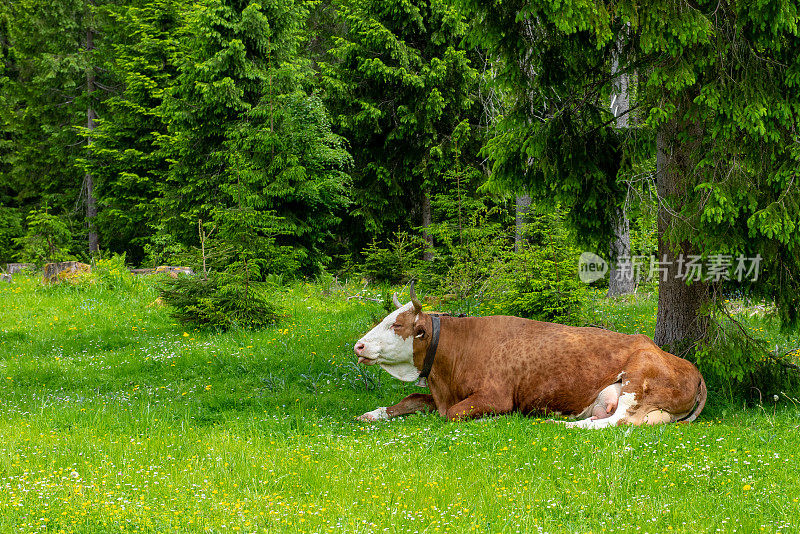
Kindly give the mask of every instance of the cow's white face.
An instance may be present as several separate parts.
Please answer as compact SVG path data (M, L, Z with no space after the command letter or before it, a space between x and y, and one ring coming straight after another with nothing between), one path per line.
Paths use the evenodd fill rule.
M419 379L419 370L413 365L413 336L414 308L412 303L408 303L390 314L379 324L370 331L357 342L354 349L359 358L359 363L370 365L377 363L392 376L400 380L410 382Z

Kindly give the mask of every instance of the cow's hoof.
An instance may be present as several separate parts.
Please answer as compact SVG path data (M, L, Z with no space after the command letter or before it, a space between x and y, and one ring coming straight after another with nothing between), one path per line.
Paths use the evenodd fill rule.
M381 407L372 411L364 413L356 418L359 421L367 422L371 422L381 420L385 420L389 419L386 407Z

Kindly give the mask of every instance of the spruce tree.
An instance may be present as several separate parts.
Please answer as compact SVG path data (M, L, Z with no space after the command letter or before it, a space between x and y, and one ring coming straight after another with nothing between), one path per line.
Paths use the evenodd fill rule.
M506 85L515 105L486 152L494 159L493 182L500 188L528 187L542 197L555 197L570 209L570 220L587 241L602 242L600 250L607 250L612 216L623 198L614 163L621 161L616 153L636 154L636 141L655 142L658 203L659 260L667 270L659 288L659 305L655 341L678 351L707 337L709 308L721 304L720 280L703 277L688 284L684 264L693 255L731 260L763 257L758 278L739 287L774 301L785 325L800 323L800 237L796 222L800 218L799 163L796 136L800 113L796 100L800 68L800 15L794 4L757 4L715 0L691 3L669 1L642 6L631 2L464 2L477 21L473 36L497 58L498 78ZM605 106L614 84L612 61L619 60L617 73L639 72L636 99L630 110L644 120L636 135L621 136L609 127L616 119Z
M32 207L47 201L54 210L71 209L78 198L82 178L73 161L80 154L81 140L74 127L85 123L85 114L81 113L85 76L82 54L83 25L85 6L82 0L43 2L30 0L3 2L0 8L4 70L1 83L4 149L2 183L13 205L26 213Z
M158 221L157 199L161 182L170 166L160 142L168 132L162 106L165 92L173 85L177 70L175 66L178 43L175 34L182 22L182 4L176 0L137 0L123 4L100 6L100 16L108 23L105 28L106 37L98 53L103 70L112 74L115 85L113 93L104 101L105 113L96 120L91 149L81 162L85 171L94 177L96 197L100 208L96 225L103 248L118 252L126 252L128 261L139 265L143 256L143 250Z
M437 0L389 1L368 0L364 1L347 0L337 4L338 17L336 27L341 34L332 37L333 46L320 62L325 98L331 108L337 130L348 139L354 159L353 184L355 205L344 228L359 249L375 236L388 237L398 230L430 223L431 195L442 189L442 178L462 154L476 154L480 136L475 128L479 111L475 101L479 77L467 50L460 45L466 31L466 24L460 13L450 3ZM475 161L465 157L464 164L474 165ZM462 152L456 148L456 137L461 144Z
M213 220L208 223L198 222L200 246L194 250L192 265L196 274L192 276L182 276L164 281L161 294L166 304L172 306L172 316L186 324L225 330L236 327L245 328L260 328L275 322L280 314L270 295L271 285L264 282L265 272L274 272L280 268L292 269L298 266L291 264L292 253L275 246L275 215L241 205L235 208L217 209L212 212Z
M168 91L163 107L169 126L166 148L171 165L160 188L159 205L167 228L189 244L194 242L192 221L209 217L214 209L228 206L231 188L246 183L245 205L256 210L274 212L280 220L279 243L296 247L305 270L313 273L327 261L323 248L348 201L347 193L349 157L340 138L331 133L326 111L318 99L306 90L311 81L309 63L298 55L303 24L308 14L304 2L240 2L233 0L205 0L188 9L181 37L181 56L176 84Z
M0 80L3 104L1 112L4 161L0 185L11 207L21 215L36 207L47 203L52 211L71 216L82 222L82 239L89 238L93 231L88 222L94 214L92 177L78 165L78 160L85 155L89 137L85 135L101 108L109 81L98 67L99 61L95 48L102 42L103 21L95 18L97 7L93 0L21 0L13 2L4 2L0 11L4 72ZM97 249L93 240L90 246L83 245L84 250Z

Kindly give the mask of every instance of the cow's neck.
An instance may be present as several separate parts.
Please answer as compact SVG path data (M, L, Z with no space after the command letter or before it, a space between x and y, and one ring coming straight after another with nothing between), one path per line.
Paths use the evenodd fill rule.
M459 320L450 317L436 318L440 320L440 339L443 333L448 339L439 344L436 351L427 381L427 385L440 411L457 402L456 384L452 384L452 379L455 374L456 356L459 352L457 348L448 346L455 341L451 336L447 336L447 330L454 326L453 322ZM419 370L423 371L428 347L420 347L414 351L414 364ZM432 316L427 316L425 326L428 331L433 332Z

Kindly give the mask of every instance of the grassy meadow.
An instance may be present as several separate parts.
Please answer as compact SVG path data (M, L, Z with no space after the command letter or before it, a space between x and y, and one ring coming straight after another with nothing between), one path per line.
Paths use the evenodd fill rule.
M327 283L293 285L280 295L286 318L274 327L258 332L234 331L225 334L188 330L175 322L158 302L152 278L138 278L123 290L97 285L43 287L38 278L15 275L13 283L0 285L0 532L579 532L797 532L800 513L800 406L788 397L747 408L714 394L696 424L592 431L565 428L534 418L507 416L450 424L434 415L416 415L400 420L368 424L353 421L357 414L393 403L417 388L399 383L378 369L357 367L351 346L384 313L380 303L348 296L382 298L381 290ZM592 312L619 331L653 334L656 298L645 294L612 303L596 297Z

